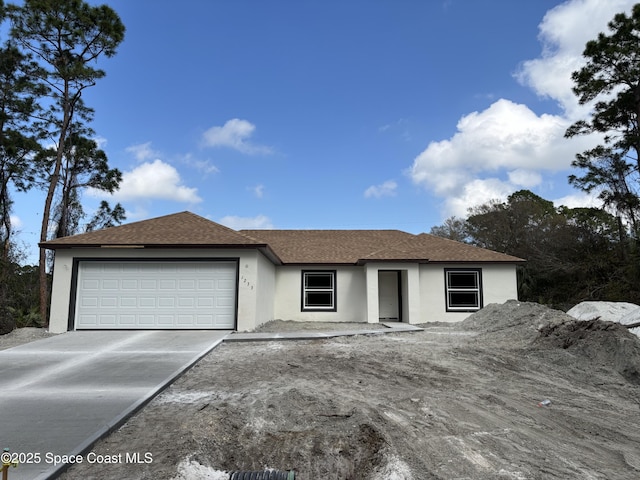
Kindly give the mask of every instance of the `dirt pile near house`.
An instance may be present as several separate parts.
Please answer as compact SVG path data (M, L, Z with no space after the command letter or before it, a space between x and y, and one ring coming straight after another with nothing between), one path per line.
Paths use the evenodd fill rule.
M152 452L154 463L102 465L84 463L71 468L62 479L148 479L165 478L177 480L223 479L233 470L255 471L267 468L296 471L296 480L354 480L503 479L524 480L577 478L619 480L640 477L639 384L621 378L633 379L632 365L623 365L621 357L636 359L639 340L603 323L575 322L563 313L530 303L510 302L489 306L458 325L434 325L421 332L350 336L313 341L280 341L222 344L118 430L92 447L95 453ZM281 323L281 328L304 329L306 324ZM537 407L541 400L551 400L548 407Z
M548 325L556 325L573 319L563 312L546 307L536 303L510 300L502 304L489 304L460 323L460 329L478 333L486 341L501 343L505 342L514 347L521 347L528 344L535 339L542 328Z
M7 334L0 335L0 350L14 347L33 341L55 335L43 328L25 327L13 330Z
M599 366L612 367L629 381L640 385L640 340L625 327L617 323L595 319L587 321L569 320L556 325L548 324L540 330L539 344L565 349L577 356Z

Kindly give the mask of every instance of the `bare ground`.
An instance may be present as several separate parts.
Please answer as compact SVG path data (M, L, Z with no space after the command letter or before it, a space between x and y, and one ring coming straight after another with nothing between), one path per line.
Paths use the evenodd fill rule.
M25 343L55 335L42 328L28 327L13 330L13 331L7 334L0 335L0 350L3 350L24 344Z
M63 474L64 479L227 479L232 470L295 470L297 480L324 479L382 480L463 479L625 479L640 478L640 341L620 326L599 321L578 323L563 313L534 304L511 302L489 306L460 324L427 326L424 332L356 336L314 341L281 341L222 344L118 430L93 446L92 451L100 454L151 453L154 460L150 464L76 465ZM278 322L265 328L302 328L301 324ZM552 402L548 407L537 406L545 398Z

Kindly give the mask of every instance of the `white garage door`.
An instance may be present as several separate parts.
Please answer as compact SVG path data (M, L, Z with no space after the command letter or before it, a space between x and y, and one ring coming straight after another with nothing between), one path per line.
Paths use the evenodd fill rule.
M75 329L234 329L236 305L236 261L80 261L78 269L75 320Z

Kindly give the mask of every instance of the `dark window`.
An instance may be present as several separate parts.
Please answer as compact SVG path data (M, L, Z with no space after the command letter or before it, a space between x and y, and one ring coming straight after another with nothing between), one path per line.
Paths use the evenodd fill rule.
M336 311L335 292L335 281L336 271L302 271L302 310L313 310Z
M479 310L483 305L482 292L481 269L467 270L452 270L445 270L446 307L447 311L472 311Z

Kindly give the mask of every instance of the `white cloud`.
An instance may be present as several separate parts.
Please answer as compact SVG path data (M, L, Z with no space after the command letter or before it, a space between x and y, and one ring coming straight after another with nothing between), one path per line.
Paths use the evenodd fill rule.
M372 198L370 197L380 198L386 196L395 196L397 187L397 183L393 180L388 180L381 184L368 187L364 193L364 198Z
M208 160L195 159L192 154L188 153L179 157L179 160L190 167L192 167L206 176L210 174L214 174L219 173L219 169L213 164Z
M174 167L160 160L156 160L151 163L147 162L140 165L130 171L123 173L122 180L120 187L112 196L118 200L149 199L157 199L170 200L187 203L198 203L203 200L198 196L197 189L184 186L179 173ZM88 192L93 196L100 197L104 196L104 192L92 190Z
M260 184L252 188L251 189L254 194L257 198L263 198L265 189L264 185Z
M12 229L17 230L23 227L23 223L20 217L19 217L15 215L10 215L10 220L12 228Z
M409 173L414 182L434 191L436 195L445 197L458 194L464 186L482 173L509 171L515 184L523 186L524 172L528 172L529 185L540 183L539 175L534 183L534 176L538 170L556 171L568 168L576 152L591 144L580 138L566 140L563 135L570 123L561 117L545 114L538 116L525 105L517 104L501 98L483 112L474 112L465 116L458 122L457 131L450 139L431 143L414 161Z
M637 0L574 0L563 3L548 11L539 26L539 39L542 44L541 57L523 62L515 76L521 83L533 89L538 95L556 100L564 110L567 117L573 120L583 117L589 107L579 107L572 89L571 73L581 67L584 63L582 56L587 41L594 39L601 32L608 32L607 23L618 13L630 10Z
M461 191L458 195L449 197L445 201L445 206L446 216L467 217L469 208L486 203L492 200L504 201L515 190L512 184L500 180L496 178L490 178L488 179L478 179L472 180L465 184Z
M599 32L607 31L607 24L616 13L630 9L635 2L630 0L570 0L548 11L539 26L542 48L541 57L521 63L516 77L522 84L531 88L539 95L556 101L562 111L561 115L545 114L538 115L527 106L505 99L499 99L484 110L465 115L459 120L456 132L451 138L432 142L415 159L408 172L413 181L444 200L445 215L464 214L467 208L494 198L500 198L522 188L531 188L542 184L544 173L568 171L576 154L598 144L598 138L586 136L565 139L564 134L567 128L578 119L587 116L589 106L579 106L572 89L571 73L583 65L582 52L587 41L596 37Z
M139 220L144 220L150 218L152 215L149 209L150 205L146 205L139 203L132 206L127 206L126 213L126 222L131 222Z
M100 149L104 149L106 146L108 142L106 138L101 136L95 136L94 138L93 136L93 141L95 141L98 148Z
M235 118L228 121L222 126L214 126L203 133L203 142L205 146L212 147L226 147L231 148L246 154L268 154L272 153L272 149L266 146L256 145L249 141L255 130L256 126L245 120Z
M590 207L598 208L602 207L602 201L597 198L597 194L594 193L590 194L582 192L578 192L573 194L572 194L553 200L553 202L556 207L565 206L569 208L592 208Z
M254 217L226 216L217 221L217 222L235 230L246 229L273 229L274 227L270 219L264 215L258 215Z
M125 151L133 154L137 161L141 162L147 160L158 157L159 153L155 151L151 148L151 142L146 142L146 143L134 145L126 148Z
M529 170L521 169L517 169L507 173L509 180L513 185L522 187L528 189L540 185L542 182L542 175L536 172Z

